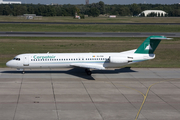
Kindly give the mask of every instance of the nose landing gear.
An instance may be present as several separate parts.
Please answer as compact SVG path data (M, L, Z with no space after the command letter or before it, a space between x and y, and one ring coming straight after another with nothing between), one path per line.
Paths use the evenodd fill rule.
M18 68L17 67L17 71L22 71L22 74L26 74L25 73L24 69Z
M92 73L90 70L91 69L85 69L86 74L90 76Z

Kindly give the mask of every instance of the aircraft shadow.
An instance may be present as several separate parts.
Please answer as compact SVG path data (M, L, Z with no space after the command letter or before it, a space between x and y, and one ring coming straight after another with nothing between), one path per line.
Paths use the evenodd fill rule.
M90 76L85 73L85 69L81 68L73 68L67 71L61 70L59 71L51 69L53 70L47 70L35 71L31 71L25 70L25 74L31 74L31 73L35 74L39 74L44 73L42 74L46 73L44 74L57 73L62 73L71 75L82 78L89 80L96 80L91 76ZM124 68L112 70L92 70L92 74L112 74L125 73L134 72L138 72L130 69L132 68L130 67L126 67ZM0 73L9 73L18 74L22 74L22 71L3 71Z

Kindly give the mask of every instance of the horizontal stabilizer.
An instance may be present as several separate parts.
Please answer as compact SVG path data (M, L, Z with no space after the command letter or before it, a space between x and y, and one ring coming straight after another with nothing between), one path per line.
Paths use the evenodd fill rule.
M163 38L153 37L150 39L162 40L169 40L174 38Z
M98 65L94 64L78 63L73 63L75 64L71 64L71 66L76 67L84 68L91 69L104 70L105 68L101 65L96 64Z

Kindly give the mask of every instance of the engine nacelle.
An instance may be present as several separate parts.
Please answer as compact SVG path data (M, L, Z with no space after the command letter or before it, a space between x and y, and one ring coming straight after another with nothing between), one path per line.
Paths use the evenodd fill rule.
M110 58L110 63L128 63L128 61L129 63L128 58L124 57L110 57L109 60Z

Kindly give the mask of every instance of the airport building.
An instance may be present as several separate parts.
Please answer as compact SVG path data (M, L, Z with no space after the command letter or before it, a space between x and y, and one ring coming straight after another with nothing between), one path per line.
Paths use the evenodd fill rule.
M6 1L0 0L0 4L21 4L21 2L19 1Z
M142 16L146 17L151 14L154 13L152 14L156 14L157 17L160 16L158 17L162 16L166 16L168 14L164 11L160 10L146 10L142 12L137 16Z

